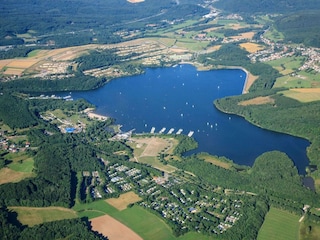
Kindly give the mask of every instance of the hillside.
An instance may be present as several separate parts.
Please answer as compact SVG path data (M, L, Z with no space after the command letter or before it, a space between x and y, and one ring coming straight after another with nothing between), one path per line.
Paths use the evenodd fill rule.
M233 0L225 0L221 1L215 2L215 6L222 9L226 11L240 13L253 14L257 14L261 13L265 14L270 13L287 13L306 10L315 10L320 8L319 0L308 0L304 1L300 0L283 0L279 1L275 0L263 0L259 1L251 0L245 0L241 1Z

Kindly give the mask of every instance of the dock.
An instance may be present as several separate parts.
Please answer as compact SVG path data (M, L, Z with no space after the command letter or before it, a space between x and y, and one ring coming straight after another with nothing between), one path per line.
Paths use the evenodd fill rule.
M182 133L183 129L179 129L176 134L178 135Z
M171 128L168 132L168 134L172 134L174 130L174 128Z
M150 133L153 134L154 134L155 130L155 127L152 127Z
M165 127L163 128L159 131L159 134L161 134L165 132L166 128Z
M192 136L194 133L194 131L190 131L187 136L189 137L193 137Z

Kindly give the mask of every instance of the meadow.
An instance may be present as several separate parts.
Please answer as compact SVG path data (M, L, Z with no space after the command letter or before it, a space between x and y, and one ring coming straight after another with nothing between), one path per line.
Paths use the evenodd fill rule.
M17 212L18 216L18 220L24 225L28 225L29 227L46 222L56 221L65 219L69 219L76 218L78 214L74 211L66 208L58 207L34 208L36 207L10 207L9 209L14 211Z
M35 176L35 173L33 172L34 162L33 158L29 157L25 152L21 152L19 153L10 153L5 155L4 157L8 162L8 163L5 168L0 169L0 184L2 184L12 182L18 182L26 178L33 177Z
M299 239L299 220L300 216L294 214L286 211L271 207L265 218L264 222L258 234L258 240L286 240L291 239L289 240Z

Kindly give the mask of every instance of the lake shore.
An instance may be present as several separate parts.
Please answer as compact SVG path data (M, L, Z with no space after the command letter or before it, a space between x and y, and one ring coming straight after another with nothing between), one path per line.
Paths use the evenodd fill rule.
M242 92L242 94L244 94L248 93L250 88L255 81L256 80L257 80L259 76L256 76L252 74L246 69L242 67L238 66L224 66L220 65L216 66L210 65L205 66L205 65L195 62L182 62L179 64L190 64L194 66L195 66L198 71L207 71L221 69L239 69L243 70L246 74L246 77Z
M95 119L99 120L104 121L108 119L108 117L103 115L92 112L94 111L94 108L88 108L84 110L84 114L85 112L90 119Z

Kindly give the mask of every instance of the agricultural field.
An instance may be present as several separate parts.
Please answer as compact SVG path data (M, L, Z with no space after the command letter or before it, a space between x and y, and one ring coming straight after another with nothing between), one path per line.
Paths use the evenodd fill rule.
M93 230L98 232L103 235L109 239L125 239L138 240L142 240L142 238L137 234L129 228L120 222L116 220L108 215L104 215L93 219L91 219L91 223L92 227Z
M250 53L254 53L256 52L264 49L264 46L263 46L259 44L248 42L244 43L241 43L240 46Z
M43 208L27 207L10 207L10 210L17 212L18 216L18 220L24 225L31 227L35 225L40 224L46 222L56 221L65 219L69 219L76 218L78 217L76 212L72 210L66 208L58 207L47 207Z
M296 88L281 92L282 93L286 96L297 100L301 102L306 102L319 101L320 99L320 88Z
M286 211L271 207L265 218L264 222L258 234L258 240L271 240L269 239L278 240L286 240L291 239L289 240L299 239L299 222L300 216L290 213Z

